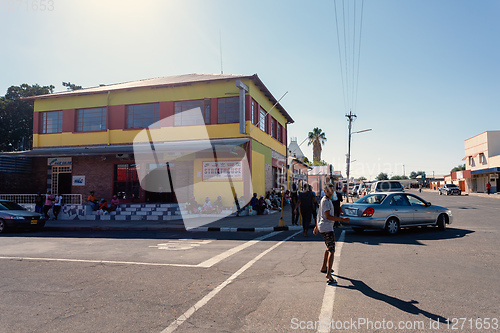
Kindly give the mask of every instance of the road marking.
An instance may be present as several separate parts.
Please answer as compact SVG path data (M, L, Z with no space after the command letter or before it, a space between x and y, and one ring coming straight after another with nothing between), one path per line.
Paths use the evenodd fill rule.
M203 240L193 239L177 239L179 240L172 239L174 240L170 240L165 243L158 244L155 246L148 246L151 248L156 248L162 250L175 250L173 251L182 250L189 250L202 245L208 244L215 240L216 239L207 239Z
M273 232L269 234L262 236L233 248L228 250L205 261L199 264L198 267L202 267L207 268L211 267L219 262L240 251L255 244L264 239L272 237L282 232L283 231L276 231L278 232Z
M44 258L22 257L6 257L2 256L0 259L17 260L41 261L46 261L69 262L74 262L91 263L114 264L142 265L153 266L165 266L188 267L198 267L197 265L181 264L157 263L135 262L121 261L99 260L77 259L72 259L50 258Z
M159 263L135 262L123 261L101 260L54 258L17 257L0 256L0 259L15 260L46 261L69 262L91 263L112 264L144 265L149 266L167 266L180 267L203 268L209 268L232 255L237 253L244 249L253 245L264 239L272 237L282 232L283 231L277 231L257 238L253 240L245 242L245 243L230 249L203 262L198 264L181 264ZM182 248L178 248L179 251Z
M262 257L276 248L291 238L302 232L300 231L279 242L263 252L258 255L253 259L247 263L241 268L200 300L193 306L175 320L165 329L160 333L170 333L174 331L194 314L198 310L206 304L215 296L225 287L235 280L237 277L243 273Z
M329 325L323 325L320 323L330 323L333 315L333 309L335 296L336 286L326 285L325 290L322 306L319 317L320 327L317 331L321 333L327 333L331 331ZM332 267L338 276L339 269L340 255L345 238L345 230L343 230L335 248L334 261L333 267Z

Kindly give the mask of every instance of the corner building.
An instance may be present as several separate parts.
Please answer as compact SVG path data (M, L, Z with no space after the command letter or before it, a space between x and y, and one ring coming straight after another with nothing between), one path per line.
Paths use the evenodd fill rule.
M190 74L143 80L72 91L30 97L34 104L33 150L22 155L33 157L33 191L48 189L63 194L81 194L85 199L91 190L96 191L96 196L108 199L118 193L123 202L183 202L192 196L201 204L207 195L213 201L224 192L221 184L225 173L234 175L230 183L238 196L250 197L253 191L260 195L279 186L286 155L287 127L293 120L262 82L257 75ZM161 168L165 172L161 178L170 178L169 182L158 184L157 179L145 187L138 175L158 171L158 160L136 158L134 148L152 149L152 136L156 147L169 145L182 155ZM211 144L218 147L215 163L208 158L210 154L201 143L208 139ZM224 206L231 206L234 199L226 193L223 197ZM239 169L243 157L249 167L247 171ZM188 186L176 186L174 197L171 185L177 182ZM198 110L201 117L193 117L192 110ZM170 153L160 153L161 159L168 158ZM142 131L148 136L138 135ZM191 158L182 157L189 153Z

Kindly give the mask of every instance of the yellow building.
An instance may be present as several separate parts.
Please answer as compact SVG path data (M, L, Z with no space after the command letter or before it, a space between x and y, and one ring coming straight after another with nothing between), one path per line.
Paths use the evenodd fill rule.
M150 79L31 97L26 99L34 102L33 150L22 155L35 157L34 169L38 184L47 184L47 188L55 192L88 195L92 189L97 196L109 199L116 193L124 200L143 202L185 202L194 195L200 204L207 195L213 202L220 194L226 207L232 205L235 196L250 198L253 191L262 195L278 186L282 168L286 159L287 124L294 123L292 119L262 82L257 75L189 74Z

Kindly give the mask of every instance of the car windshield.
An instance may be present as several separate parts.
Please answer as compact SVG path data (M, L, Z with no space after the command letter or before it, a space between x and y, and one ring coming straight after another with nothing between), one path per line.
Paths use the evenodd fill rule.
M8 201L1 201L0 204L0 210L25 210L25 209L16 203Z
M454 184L447 184L447 187L452 188L457 188L458 186Z
M384 200L387 195L385 194L371 194L366 196L365 196L357 200L355 203L366 204L380 204Z

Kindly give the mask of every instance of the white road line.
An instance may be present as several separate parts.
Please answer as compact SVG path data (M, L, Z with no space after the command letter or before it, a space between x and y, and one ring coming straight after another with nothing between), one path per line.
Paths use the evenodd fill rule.
M226 251L203 262L197 265L197 267L209 268L221 261L238 252L257 243L262 240L269 238L278 234L283 231L278 231L262 236L233 248Z
M246 264L217 287L190 308L183 314L175 320L165 329L160 333L168 333L172 332L177 329L180 325L190 318L194 313L206 304L215 296L225 287L236 279L240 275L253 265L256 262L265 255L273 250L285 242L289 239L302 232L300 231L290 236L274 245L268 249L258 255L253 259Z
M318 332L323 333L327 333L331 331L329 325L324 325L321 323L330 323L333 315L333 309L335 296L336 286L326 285L325 290L322 306L320 313L319 319L320 325ZM338 276L339 268L340 256L342 248L345 238L345 230L343 230L339 239L336 243L333 268L335 272Z
M158 263L135 262L121 261L99 260L75 259L48 258L19 257L6 257L2 256L0 259L17 260L43 261L73 262L92 263L119 264L136 265L159 266L164 266L187 267L198 267L198 265L180 264Z
M245 242L245 243L230 249L203 262L198 264L181 264L159 263L135 262L122 261L102 260L55 258L46 258L24 257L14 257L0 256L0 259L17 260L46 261L71 262L93 263L110 264L122 264L135 265L158 266L188 267L197 268L209 268L232 255L259 242L260 241L275 236L283 231L277 231L257 238L253 240Z

